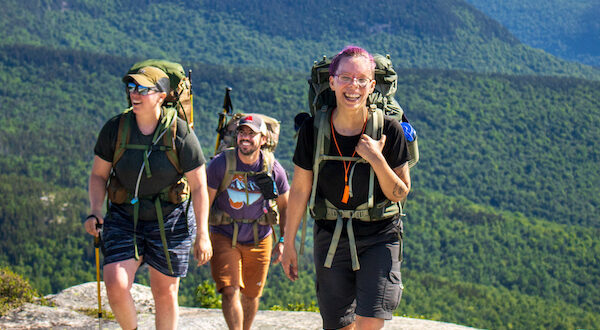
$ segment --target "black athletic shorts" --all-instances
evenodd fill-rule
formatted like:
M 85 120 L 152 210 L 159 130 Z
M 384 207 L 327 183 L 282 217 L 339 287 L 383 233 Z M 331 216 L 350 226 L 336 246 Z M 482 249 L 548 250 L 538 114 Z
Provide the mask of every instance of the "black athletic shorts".
M 316 226 L 314 230 L 314 258 L 317 281 L 317 296 L 324 329 L 336 329 L 344 327 L 354 322 L 355 315 L 366 317 L 380 318 L 388 320 L 392 318 L 393 312 L 398 306 L 401 298 L 403 288 L 400 271 L 400 263 L 398 256 L 400 252 L 400 244 L 397 233 L 392 233 L 362 237 L 356 237 L 356 244 L 360 269 L 353 272 L 347 235 L 343 232 L 336 251 L 331 268 L 324 268 L 324 264 L 332 237 L 332 233 Z
M 161 239 L 158 221 L 138 221 L 136 233 L 136 240 L 138 248 L 138 253 L 144 262 L 167 276 L 184 277 L 188 269 L 190 251 L 196 234 L 196 227 L 192 204 L 186 217 L 185 213 L 188 203 L 183 203 L 170 213 L 164 216 L 165 233 L 170 259 L 174 274 L 170 273 Z M 133 241 L 133 221 L 132 217 L 112 206 L 109 215 L 105 216 L 103 228 L 103 239 L 104 265 L 115 262 L 131 259 L 135 257 Z

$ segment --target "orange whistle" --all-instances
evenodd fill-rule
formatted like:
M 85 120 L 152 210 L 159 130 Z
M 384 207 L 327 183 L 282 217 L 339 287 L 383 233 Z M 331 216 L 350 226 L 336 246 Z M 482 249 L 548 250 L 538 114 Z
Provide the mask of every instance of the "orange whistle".
M 348 202 L 349 198 L 349 185 L 345 185 L 345 186 L 341 202 L 345 204 Z

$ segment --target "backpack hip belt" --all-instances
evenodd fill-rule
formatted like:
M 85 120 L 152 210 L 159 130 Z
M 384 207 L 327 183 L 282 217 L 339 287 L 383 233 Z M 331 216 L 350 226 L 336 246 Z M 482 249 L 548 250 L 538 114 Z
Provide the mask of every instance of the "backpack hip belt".
M 335 220 L 336 224 L 325 262 L 323 267 L 331 268 L 333 260 L 341 235 L 344 217 L 348 219 L 346 226 L 352 263 L 352 269 L 355 271 L 360 269 L 352 224 L 353 220 L 369 222 L 384 220 L 401 213 L 401 207 L 400 203 L 393 203 L 387 200 L 379 203 L 373 208 L 368 208 L 368 203 L 364 203 L 360 205 L 354 210 L 345 210 L 336 208 L 330 201 L 324 199 L 324 203 L 318 202 L 313 210 L 313 217 L 317 220 Z M 323 214 L 322 218 L 318 214 Z
M 358 219 L 364 221 L 371 221 L 370 216 L 368 210 L 344 210 L 333 208 L 326 208 L 326 214 L 324 219 L 329 220 L 336 220 L 338 216 L 343 218 L 347 218 Z M 373 220 L 376 221 L 378 220 Z
M 256 219 L 234 219 L 225 212 L 213 206 L 209 216 L 209 225 L 217 226 L 220 225 L 228 225 L 233 223 L 234 229 L 232 240 L 232 248 L 236 248 L 239 229 L 239 225 L 240 223 L 253 225 L 253 231 L 255 248 L 258 245 L 259 240 L 258 237 L 258 225 L 262 225 L 271 226 L 274 235 L 276 235 L 273 226 L 279 224 L 279 214 L 276 207 L 270 207 L 267 212 Z
M 392 203 L 391 201 L 387 200 L 377 204 L 373 208 L 368 208 L 368 203 L 363 203 L 353 210 L 337 209 L 332 203 L 325 199 L 324 203 L 318 202 L 313 210 L 313 218 L 324 220 L 336 220 L 338 216 L 345 218 L 350 218 L 366 222 L 372 222 L 387 219 L 397 214 L 401 213 L 401 205 L 398 203 Z
M 161 201 L 169 202 L 175 204 L 179 204 L 189 199 L 190 195 L 190 187 L 185 177 L 182 177 L 179 181 L 161 190 L 158 194 L 145 196 L 139 196 L 138 199 L 153 200 L 158 196 Z M 130 202 L 135 197 L 134 194 L 123 187 L 117 178 L 113 175 L 110 179 L 107 189 L 108 200 L 114 204 L 121 204 Z

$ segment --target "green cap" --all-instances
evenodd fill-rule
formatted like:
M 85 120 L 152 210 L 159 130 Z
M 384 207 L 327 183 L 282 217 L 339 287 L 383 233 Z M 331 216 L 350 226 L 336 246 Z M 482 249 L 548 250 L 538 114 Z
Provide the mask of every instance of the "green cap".
M 170 84 L 168 75 L 160 69 L 152 66 L 147 66 L 140 69 L 135 73 L 125 75 L 122 80 L 126 83 L 133 80 L 138 84 L 147 87 L 154 87 L 162 92 L 169 93 Z

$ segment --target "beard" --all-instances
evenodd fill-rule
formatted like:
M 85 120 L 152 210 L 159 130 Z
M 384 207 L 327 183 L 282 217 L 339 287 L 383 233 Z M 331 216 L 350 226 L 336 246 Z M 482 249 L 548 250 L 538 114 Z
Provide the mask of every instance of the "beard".
M 251 155 L 256 152 L 259 148 L 257 145 L 253 144 L 253 142 L 248 140 L 241 140 L 239 144 L 238 142 L 238 148 L 241 154 L 247 156 Z M 242 144 L 240 143 L 245 141 L 250 143 L 250 145 L 246 146 L 240 145 Z

